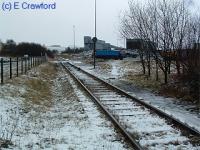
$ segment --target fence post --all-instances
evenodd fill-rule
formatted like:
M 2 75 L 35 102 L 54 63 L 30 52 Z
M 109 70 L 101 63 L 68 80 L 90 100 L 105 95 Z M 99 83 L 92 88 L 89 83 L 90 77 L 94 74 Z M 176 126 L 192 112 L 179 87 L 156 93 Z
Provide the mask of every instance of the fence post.
M 34 67 L 34 55 L 32 58 L 32 67 Z
M 29 57 L 29 71 L 31 68 L 31 57 Z
M 16 70 L 17 74 L 17 78 L 18 76 L 18 66 L 19 68 L 18 64 L 18 60 L 19 60 L 17 56 L 17 67 L 16 65 L 17 69 L 16 67 L 17 71 Z
M 3 58 L 1 58 L 1 84 L 3 84 Z
M 32 57 L 30 57 L 31 63 L 31 69 L 33 67 L 32 64 L 33 64 L 32 61 Z
M 30 57 L 26 58 L 28 59 L 28 70 L 30 70 Z
M 29 69 L 29 57 L 27 57 L 27 72 Z
M 23 58 L 21 56 L 21 74 L 23 74 Z
M 25 75 L 27 72 L 27 58 L 25 56 Z
M 10 79 L 12 79 L 12 58 L 10 58 Z

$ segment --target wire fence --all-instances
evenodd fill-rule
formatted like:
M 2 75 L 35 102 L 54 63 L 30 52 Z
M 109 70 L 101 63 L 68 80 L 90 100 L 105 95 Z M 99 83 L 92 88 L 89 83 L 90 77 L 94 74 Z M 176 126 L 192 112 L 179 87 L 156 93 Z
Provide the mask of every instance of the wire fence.
M 11 79 L 14 77 L 17 77 L 21 74 L 26 74 L 28 70 L 41 64 L 47 61 L 47 58 L 44 56 L 40 57 L 24 57 L 6 58 L 1 58 L 0 61 L 0 81 L 2 85 L 6 80 Z

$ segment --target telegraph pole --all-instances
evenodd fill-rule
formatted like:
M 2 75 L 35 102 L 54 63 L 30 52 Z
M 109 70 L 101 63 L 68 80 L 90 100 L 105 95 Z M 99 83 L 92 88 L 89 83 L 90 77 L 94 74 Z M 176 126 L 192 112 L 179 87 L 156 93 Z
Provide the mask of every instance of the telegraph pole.
M 75 25 L 73 25 L 73 29 L 74 39 L 74 53 L 75 51 Z
M 97 14 L 97 10 L 96 9 L 97 9 L 96 0 L 95 0 L 95 38 L 96 36 L 96 32 L 97 22 L 96 18 Z
M 95 1 L 95 37 L 92 39 L 94 43 L 94 49 L 93 53 L 94 63 L 94 70 L 96 66 L 96 45 L 97 39 L 96 35 L 97 37 L 96 32 L 96 13 L 97 15 L 96 10 L 96 0 Z

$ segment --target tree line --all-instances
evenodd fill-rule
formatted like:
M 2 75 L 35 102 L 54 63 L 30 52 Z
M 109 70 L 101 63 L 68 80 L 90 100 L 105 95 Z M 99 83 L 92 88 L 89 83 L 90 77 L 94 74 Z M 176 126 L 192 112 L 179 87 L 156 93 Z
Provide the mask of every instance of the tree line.
M 133 0 L 129 2 L 129 9 L 121 16 L 120 21 L 120 33 L 123 38 L 130 39 L 142 39 L 144 47 L 138 50 L 144 74 L 151 76 L 151 64 L 155 62 L 156 70 L 156 80 L 160 79 L 159 78 L 158 71 L 159 67 L 161 69 L 164 75 L 164 82 L 168 84 L 168 77 L 171 72 L 171 67 L 173 63 L 176 67 L 176 71 L 178 76 L 185 77 L 193 83 L 191 86 L 197 88 L 195 92 L 199 93 L 198 88 L 199 90 L 200 82 L 199 80 L 200 76 L 200 22 L 200 15 L 197 13 L 194 14 L 190 13 L 189 8 L 184 0 L 146 0 L 144 5 Z M 146 45 L 152 45 L 154 46 L 144 46 Z
M 48 55 L 46 56 L 51 57 L 53 58 L 54 56 L 54 52 L 47 49 L 46 47 L 39 44 L 33 43 L 21 42 L 23 43 L 16 44 L 16 42 L 12 40 L 7 40 L 6 43 L 3 43 L 2 48 L 1 52 L 0 50 L 0 55 L 3 56 L 8 56 L 19 57 L 23 57 L 24 55 L 33 56 L 43 56 Z
M 76 49 L 68 47 L 66 48 L 65 49 L 65 50 L 60 53 L 64 54 L 66 53 L 67 54 L 73 53 L 72 54 L 80 53 L 84 51 L 84 48 L 80 47 L 81 48 L 74 48 Z

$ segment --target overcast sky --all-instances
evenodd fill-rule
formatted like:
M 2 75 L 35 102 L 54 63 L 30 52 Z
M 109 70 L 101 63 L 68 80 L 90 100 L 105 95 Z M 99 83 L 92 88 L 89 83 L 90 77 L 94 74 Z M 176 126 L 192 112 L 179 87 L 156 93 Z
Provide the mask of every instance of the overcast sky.
M 56 2 L 57 6 L 56 10 L 44 11 L 46 10 L 31 10 L 27 11 L 21 10 L 17 10 L 9 12 L 4 12 L 0 9 L 0 38 L 4 43 L 8 39 L 12 39 L 18 42 L 26 41 L 27 42 L 34 42 L 44 44 L 49 46 L 52 45 L 57 45 L 66 46 L 73 45 L 73 25 L 77 26 L 76 27 L 76 44 L 79 46 L 83 46 L 83 38 L 85 35 L 94 36 L 94 0 L 25 0 L 31 2 Z M 128 0 L 97 0 L 97 37 L 110 43 L 116 45 L 120 43 L 118 34 L 119 18 L 118 18 L 120 13 L 128 8 Z M 194 0 L 196 5 L 200 6 L 200 0 Z M 12 0 L 3 0 L 5 1 L 14 1 Z M 1 4 L 2 0 L 0 0 Z M 121 40 L 121 44 L 123 43 Z

